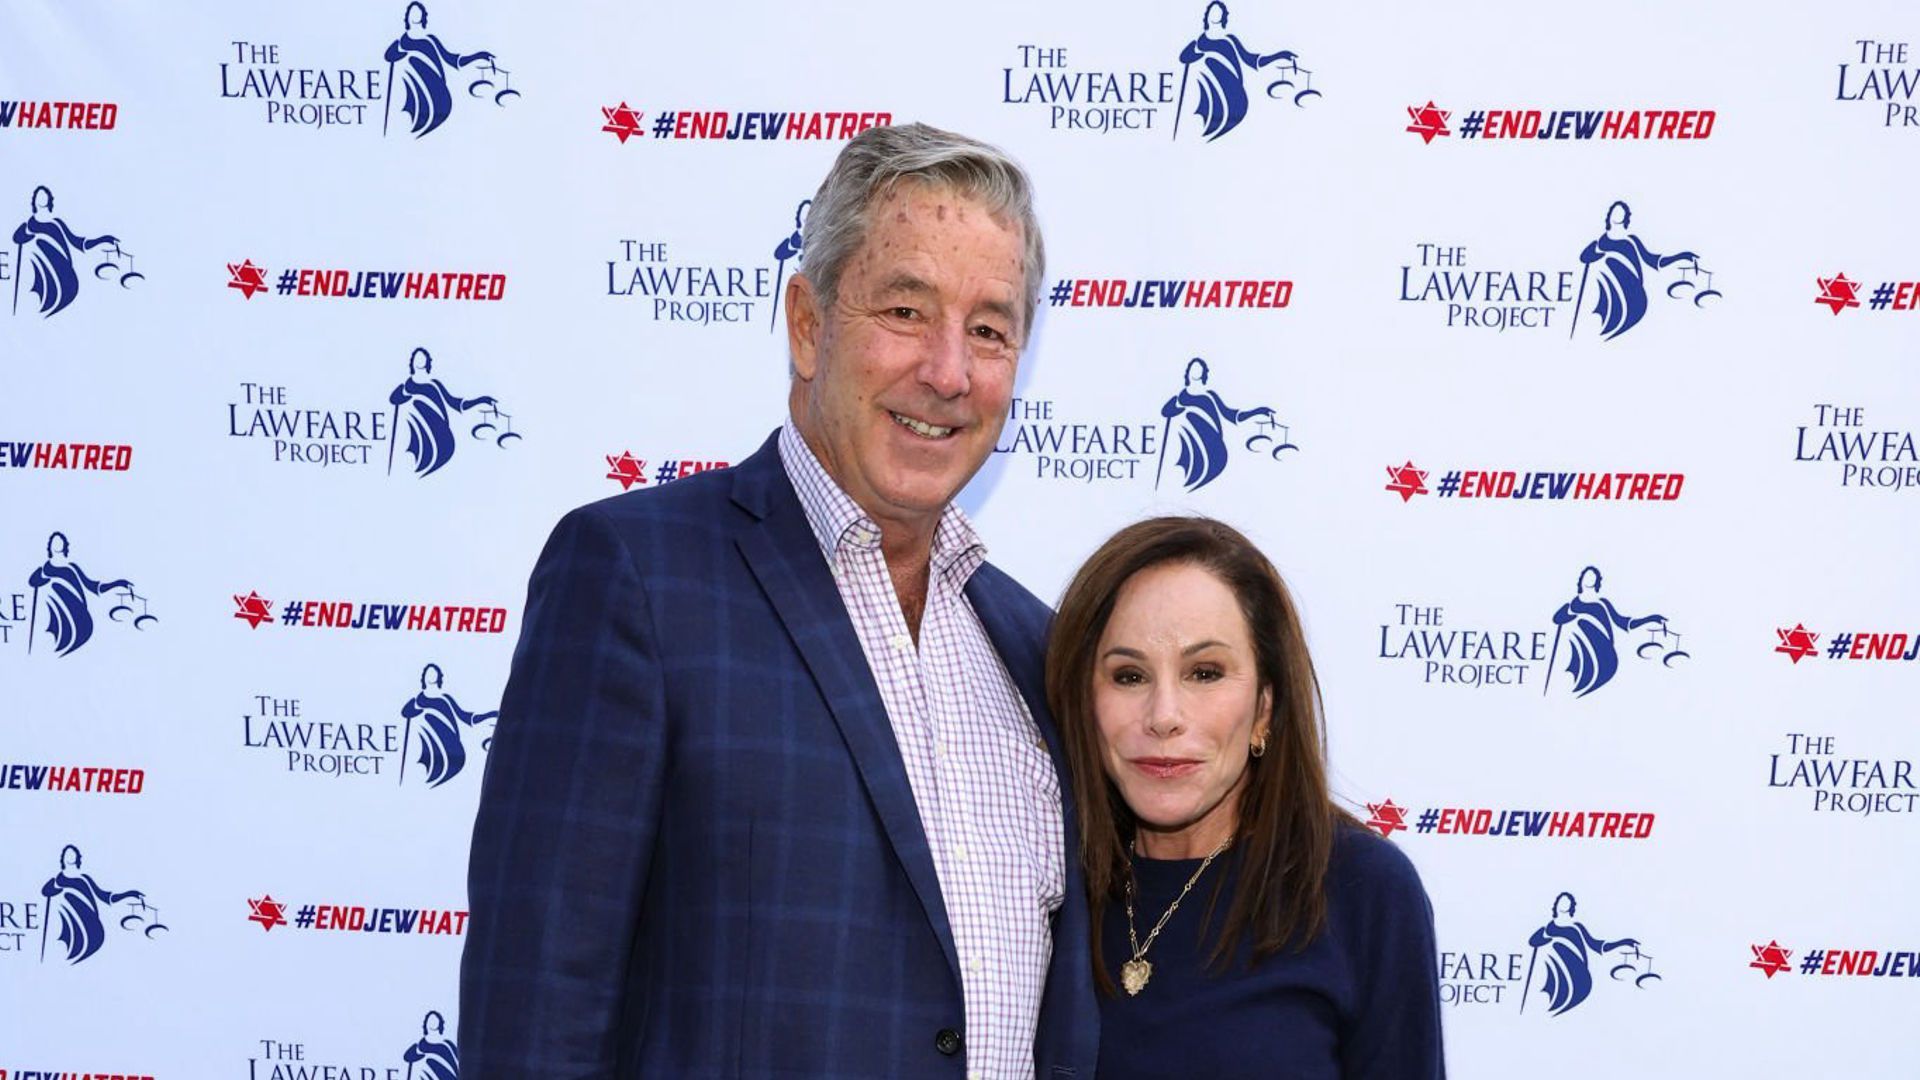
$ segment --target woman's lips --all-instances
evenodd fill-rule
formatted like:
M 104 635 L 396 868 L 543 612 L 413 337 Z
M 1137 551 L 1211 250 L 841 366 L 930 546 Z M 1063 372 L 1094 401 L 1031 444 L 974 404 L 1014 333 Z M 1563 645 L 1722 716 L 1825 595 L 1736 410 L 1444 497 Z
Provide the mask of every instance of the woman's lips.
M 1130 759 L 1130 764 L 1140 771 L 1151 777 L 1158 779 L 1171 779 L 1183 776 L 1197 769 L 1200 763 L 1192 759 L 1156 758 Z

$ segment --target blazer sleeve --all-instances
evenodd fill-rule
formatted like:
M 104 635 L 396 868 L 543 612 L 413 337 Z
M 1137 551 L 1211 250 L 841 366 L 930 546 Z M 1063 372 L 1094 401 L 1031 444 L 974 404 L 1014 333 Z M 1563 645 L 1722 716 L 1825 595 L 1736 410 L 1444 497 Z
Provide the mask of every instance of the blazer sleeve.
M 581 1080 L 614 1076 L 620 1024 L 640 1004 L 626 1000 L 636 929 L 661 813 L 667 719 L 651 613 L 632 553 L 600 507 L 573 510 L 556 527 L 533 571 L 523 623 L 484 777 L 472 841 L 468 878 L 470 920 L 461 969 L 459 1042 L 465 1080 Z

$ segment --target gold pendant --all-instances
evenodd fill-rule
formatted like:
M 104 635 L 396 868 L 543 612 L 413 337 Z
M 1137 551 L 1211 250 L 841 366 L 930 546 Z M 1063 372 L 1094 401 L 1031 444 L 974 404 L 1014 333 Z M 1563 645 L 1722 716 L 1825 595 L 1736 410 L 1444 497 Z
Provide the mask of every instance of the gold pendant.
M 1137 995 L 1147 983 L 1151 975 L 1152 969 L 1151 963 L 1140 958 L 1136 958 L 1123 963 L 1121 971 L 1123 987 L 1130 996 Z

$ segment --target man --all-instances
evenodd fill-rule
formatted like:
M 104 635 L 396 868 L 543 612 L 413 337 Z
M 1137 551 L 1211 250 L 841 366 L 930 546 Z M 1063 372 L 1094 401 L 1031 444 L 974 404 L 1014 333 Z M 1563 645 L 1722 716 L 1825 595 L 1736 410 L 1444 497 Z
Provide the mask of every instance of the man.
M 1044 708 L 1041 653 L 1048 609 L 993 566 L 952 498 L 990 454 L 1006 413 L 1043 273 L 1043 252 L 1024 173 L 994 148 L 920 125 L 869 130 L 848 143 L 815 198 L 805 226 L 806 267 L 787 286 L 790 420 L 741 465 L 579 508 L 561 521 L 533 573 L 527 612 L 482 789 L 470 871 L 471 928 L 463 964 L 460 1042 L 466 1079 L 670 1076 L 1091 1077 L 1097 1040 L 1084 903 L 1059 738 Z

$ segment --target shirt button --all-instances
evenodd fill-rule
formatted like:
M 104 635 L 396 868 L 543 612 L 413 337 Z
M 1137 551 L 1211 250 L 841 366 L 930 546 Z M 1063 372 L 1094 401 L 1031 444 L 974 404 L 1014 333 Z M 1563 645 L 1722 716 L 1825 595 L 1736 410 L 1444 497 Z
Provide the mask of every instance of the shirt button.
M 913 647 L 913 643 L 911 637 L 906 634 L 896 634 L 889 639 L 890 646 L 897 651 L 910 651 Z
M 957 861 L 965 862 L 967 856 L 967 848 L 963 845 L 956 845 L 953 849 L 952 854 Z
M 969 967 L 972 972 L 977 973 L 983 970 L 983 963 L 977 956 L 970 961 Z

